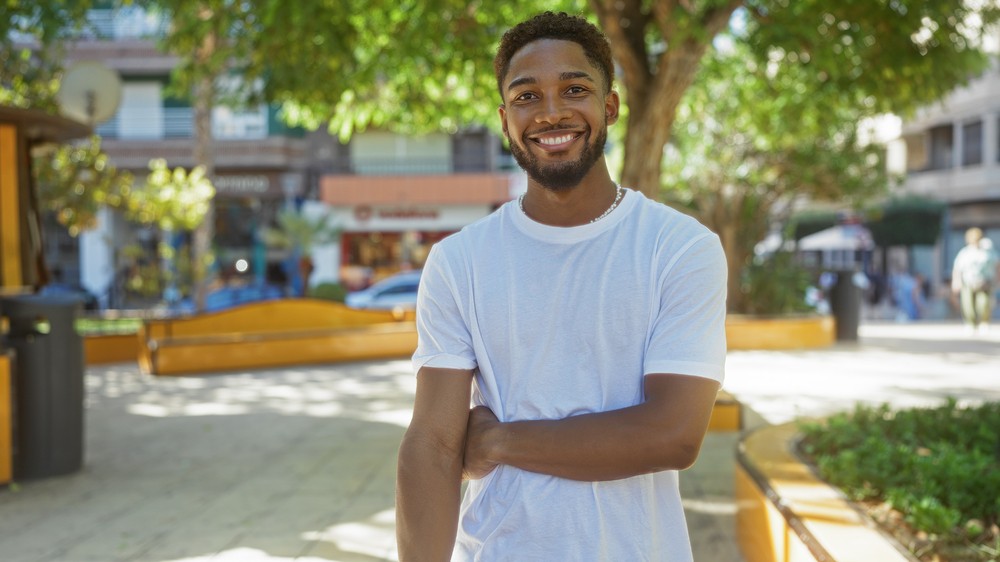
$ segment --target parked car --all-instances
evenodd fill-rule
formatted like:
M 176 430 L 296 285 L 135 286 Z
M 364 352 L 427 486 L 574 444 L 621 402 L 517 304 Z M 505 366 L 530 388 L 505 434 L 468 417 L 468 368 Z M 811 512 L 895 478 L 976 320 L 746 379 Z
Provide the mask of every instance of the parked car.
M 98 297 L 85 288 L 78 284 L 69 284 L 56 282 L 48 284 L 40 288 L 38 295 L 55 296 L 66 296 L 73 297 L 81 302 L 83 309 L 89 311 L 93 311 L 98 310 L 99 306 Z
M 390 310 L 398 308 L 411 309 L 415 307 L 421 271 L 410 271 L 388 277 L 363 290 L 351 292 L 346 296 L 345 303 L 349 307 L 361 309 Z

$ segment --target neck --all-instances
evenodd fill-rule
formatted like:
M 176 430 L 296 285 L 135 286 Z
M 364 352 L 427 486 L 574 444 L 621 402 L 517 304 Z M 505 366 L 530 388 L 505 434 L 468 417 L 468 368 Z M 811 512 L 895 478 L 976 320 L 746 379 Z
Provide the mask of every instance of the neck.
M 528 189 L 521 202 L 526 214 L 534 221 L 551 226 L 569 227 L 587 224 L 607 211 L 615 203 L 618 187 L 608 172 L 605 161 L 601 159 L 594 166 L 584 179 L 577 185 L 567 189 L 555 191 L 548 189 L 529 178 Z

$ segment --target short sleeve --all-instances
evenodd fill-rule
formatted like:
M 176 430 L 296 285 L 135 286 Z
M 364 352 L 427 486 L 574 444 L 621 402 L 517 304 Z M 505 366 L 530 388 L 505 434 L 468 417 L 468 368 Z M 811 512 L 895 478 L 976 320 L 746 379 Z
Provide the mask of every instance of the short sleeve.
M 439 243 L 432 248 L 424 266 L 418 291 L 416 310 L 416 323 L 418 335 L 418 346 L 411 360 L 415 372 L 424 366 L 431 367 L 470 370 L 477 366 L 469 329 L 460 306 L 462 292 L 457 282 L 447 255 L 442 249 L 443 244 Z
M 728 267 L 718 236 L 708 233 L 691 242 L 674 256 L 662 271 L 659 280 L 659 303 L 654 302 L 655 311 L 644 361 L 644 374 L 670 373 L 706 377 L 722 383 L 724 379 L 726 348 L 725 322 Z

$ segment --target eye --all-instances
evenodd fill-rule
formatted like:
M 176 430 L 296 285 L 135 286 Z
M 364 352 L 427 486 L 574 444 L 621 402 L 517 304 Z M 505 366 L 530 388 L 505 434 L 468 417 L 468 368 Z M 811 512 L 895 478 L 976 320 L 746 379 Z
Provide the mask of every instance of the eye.
M 582 86 L 572 86 L 567 89 L 567 94 L 574 95 L 578 95 L 585 94 L 589 90 Z
M 529 101 L 538 97 L 532 92 L 524 92 L 514 97 L 514 101 Z

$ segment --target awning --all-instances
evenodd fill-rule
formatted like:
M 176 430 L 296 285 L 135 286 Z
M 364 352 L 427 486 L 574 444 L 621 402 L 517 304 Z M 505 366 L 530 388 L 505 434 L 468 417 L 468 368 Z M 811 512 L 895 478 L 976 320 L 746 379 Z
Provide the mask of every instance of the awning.
M 846 250 L 868 250 L 874 247 L 873 239 L 869 230 L 861 225 L 853 224 L 839 225 L 820 231 L 800 239 L 797 246 L 798 250 L 805 251 Z

